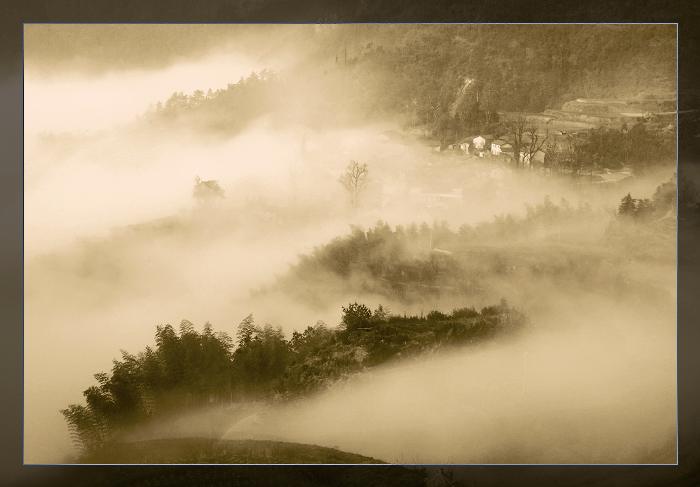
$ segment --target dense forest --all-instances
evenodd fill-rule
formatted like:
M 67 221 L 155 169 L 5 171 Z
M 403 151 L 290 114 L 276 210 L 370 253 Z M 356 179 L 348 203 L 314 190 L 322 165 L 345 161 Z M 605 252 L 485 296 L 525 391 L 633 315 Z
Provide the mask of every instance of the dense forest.
M 326 32 L 330 42 L 324 42 L 327 56 L 339 55 L 338 64 L 350 70 L 358 89 L 346 91 L 360 95 L 355 103 L 365 103 L 368 109 L 389 113 L 401 112 L 410 116 L 415 123 L 424 125 L 455 124 L 463 129 L 490 121 L 494 113 L 500 111 L 540 112 L 548 108 L 560 107 L 563 102 L 580 97 L 604 98 L 652 95 L 674 91 L 675 47 L 667 26 L 646 26 L 630 36 L 630 26 L 598 26 L 591 28 L 564 26 L 509 26 L 507 34 L 497 26 L 455 26 L 437 30 L 426 26 L 382 28 L 359 27 L 353 32 Z M 465 80 L 473 80 L 481 95 L 477 103 L 465 96 Z M 344 50 L 349 43 L 348 60 L 346 64 Z
M 649 168 L 663 163 L 672 164 L 675 160 L 675 138 L 673 132 L 650 129 L 646 123 L 638 122 L 629 127 L 615 128 L 601 127 L 588 131 L 585 136 L 565 136 L 563 144 L 553 137 L 543 143 L 540 149 L 545 153 L 543 165 L 546 170 L 558 174 L 587 175 L 602 169 L 618 169 L 629 166 L 636 174 L 642 173 Z M 526 152 L 531 154 L 535 152 L 525 148 Z
M 455 310 L 448 314 L 433 311 L 424 316 L 393 315 L 381 306 L 372 311 L 365 304 L 351 303 L 344 308 L 341 325 L 332 328 L 320 322 L 286 339 L 280 328 L 256 325 L 251 314 L 239 324 L 235 342 L 227 333 L 214 331 L 208 322 L 199 333 L 189 321 L 183 321 L 177 330 L 170 325 L 158 326 L 155 335 L 156 346 L 134 355 L 123 351 L 121 360 L 114 360 L 111 373 L 94 374 L 98 384 L 84 390 L 86 405 L 73 404 L 62 411 L 68 423 L 74 443 L 85 453 L 93 452 L 118 439 L 120 434 L 151 419 L 159 419 L 198 407 L 252 400 L 282 400 L 317 391 L 351 374 L 395 360 L 449 347 L 477 342 L 502 334 L 516 331 L 525 324 L 525 316 L 502 300 L 499 305 L 485 307 L 480 311 L 467 307 Z

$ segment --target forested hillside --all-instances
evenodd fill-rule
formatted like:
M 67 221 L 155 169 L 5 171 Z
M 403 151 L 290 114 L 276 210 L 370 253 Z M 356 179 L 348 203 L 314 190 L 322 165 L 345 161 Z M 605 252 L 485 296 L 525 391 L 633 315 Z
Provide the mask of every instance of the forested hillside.
M 651 198 L 637 198 L 627 195 L 621 199 L 617 214 L 610 214 L 584 205 L 576 207 L 563 200 L 556 204 L 547 199 L 540 204 L 528 207 L 525 216 L 504 215 L 474 226 L 466 225 L 454 230 L 444 223 L 391 227 L 382 221 L 365 230 L 356 227 L 351 233 L 319 247 L 308 255 L 301 256 L 299 262 L 273 286 L 260 292 L 279 291 L 319 306 L 331 295 L 341 296 L 348 292 L 382 296 L 405 303 L 430 302 L 441 296 L 489 296 L 502 285 L 517 286 L 543 278 L 552 279 L 560 285 L 577 286 L 615 293 L 631 284 L 623 270 L 613 265 L 620 253 L 652 262 L 673 251 L 674 242 L 676 185 L 673 179 L 659 186 Z
M 325 25 L 294 39 L 307 50 L 293 67 L 282 73 L 283 82 L 269 74 L 254 78 L 264 80 L 269 89 L 245 80 L 213 93 L 205 94 L 206 86 L 189 97 L 179 92 L 164 104 L 166 115 L 179 106 L 198 107 L 210 97 L 217 101 L 209 104 L 208 112 L 236 119 L 236 124 L 265 110 L 294 113 L 312 123 L 332 123 L 398 117 L 410 125 L 427 127 L 434 131 L 450 128 L 456 131 L 487 127 L 496 120 L 496 111 L 540 112 L 580 97 L 605 98 L 647 98 L 675 96 L 675 27 L 662 25 L 642 26 L 603 25 L 595 26 L 557 25 L 543 26 L 453 25 L 436 29 L 429 25 L 367 25 L 341 26 Z M 255 105 L 254 114 L 246 107 Z
M 392 315 L 381 306 L 373 311 L 363 304 L 353 303 L 344 308 L 340 327 L 330 327 L 320 322 L 286 339 L 280 328 L 256 325 L 251 314 L 239 324 L 235 343 L 228 334 L 214 331 L 208 322 L 199 333 L 189 321 L 183 321 L 177 331 L 170 325 L 158 326 L 155 335 L 156 346 L 133 355 L 123 350 L 121 360 L 114 360 L 111 373 L 94 374 L 98 384 L 84 390 L 86 405 L 71 405 L 62 411 L 68 423 L 74 443 L 85 453 L 93 453 L 122 438 L 124 433 L 151 420 L 158 420 L 199 407 L 246 401 L 291 398 L 318 391 L 352 374 L 401 358 L 415 356 L 423 352 L 473 343 L 516 331 L 525 323 L 525 316 L 505 302 L 478 311 L 470 307 L 456 309 L 449 314 L 433 311 L 424 316 Z
M 481 106 L 491 110 L 539 112 L 578 97 L 623 97 L 672 93 L 675 86 L 675 39 L 672 26 L 506 26 L 480 25 L 454 25 L 439 29 L 428 26 L 396 26 L 380 29 L 370 26 L 358 26 L 353 30 L 337 30 L 330 28 L 324 31 L 323 54 L 330 59 L 337 55 L 339 65 L 345 65 L 345 51 L 347 47 L 347 64 L 360 76 L 365 69 L 377 75 L 376 88 L 381 87 L 384 93 L 373 98 L 386 110 L 398 109 L 411 113 L 420 121 L 427 122 L 436 114 L 445 115 L 453 108 L 466 78 L 475 79 L 482 87 Z

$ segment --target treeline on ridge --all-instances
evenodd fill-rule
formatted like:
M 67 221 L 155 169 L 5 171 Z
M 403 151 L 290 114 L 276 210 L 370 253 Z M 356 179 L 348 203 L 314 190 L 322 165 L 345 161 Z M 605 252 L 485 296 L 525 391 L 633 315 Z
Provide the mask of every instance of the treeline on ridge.
M 286 339 L 280 328 L 256 325 L 251 314 L 239 324 L 235 341 L 225 332 L 215 332 L 208 322 L 201 332 L 196 331 L 192 323 L 183 320 L 177 332 L 171 325 L 158 326 L 155 335 L 155 348 L 147 347 L 136 355 L 122 351 L 121 360 L 114 360 L 111 372 L 94 374 L 98 384 L 84 390 L 85 405 L 72 404 L 62 411 L 75 444 L 85 453 L 101 448 L 129 429 L 152 419 L 159 419 L 198 407 L 229 404 L 237 401 L 285 399 L 317 391 L 348 375 L 402 357 L 415 356 L 421 352 L 480 341 L 517 329 L 525 323 L 524 315 L 503 301 L 499 305 L 485 307 L 480 311 L 470 308 L 457 309 L 449 314 L 433 311 L 424 316 L 392 315 L 381 306 L 373 311 L 363 304 L 353 303 L 344 308 L 340 327 L 331 328 L 320 322 Z
M 673 178 L 658 187 L 651 199 L 637 199 L 629 209 L 624 196 L 619 212 L 595 210 L 586 204 L 575 206 L 563 199 L 558 205 L 546 197 L 542 203 L 527 207 L 525 216 L 502 215 L 476 225 L 463 225 L 453 230 L 444 222 L 392 227 L 381 221 L 366 230 L 355 227 L 349 234 L 337 238 L 305 255 L 273 286 L 260 292 L 279 291 L 320 307 L 333 293 L 342 296 L 351 293 L 383 296 L 390 299 L 413 303 L 431 300 L 439 296 L 486 297 L 499 290 L 493 284 L 499 279 L 507 280 L 546 277 L 570 284 L 572 277 L 578 284 L 600 289 L 618 282 L 611 273 L 618 267 L 605 265 L 615 260 L 618 253 L 663 255 L 669 246 L 667 225 L 675 225 L 676 185 Z

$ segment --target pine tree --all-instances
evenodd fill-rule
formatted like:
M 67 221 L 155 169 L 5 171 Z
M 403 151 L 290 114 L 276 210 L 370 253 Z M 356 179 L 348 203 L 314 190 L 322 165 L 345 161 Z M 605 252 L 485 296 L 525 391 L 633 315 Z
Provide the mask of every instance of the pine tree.
M 258 330 L 255 325 L 253 316 L 254 315 L 250 314 L 242 320 L 238 327 L 237 335 L 238 343 L 239 347 L 243 346 L 251 342 L 255 335 L 257 334 Z
M 636 208 L 635 204 L 635 200 L 632 198 L 629 192 L 625 197 L 623 197 L 620 204 L 618 208 L 618 214 L 621 216 L 633 216 L 635 212 Z

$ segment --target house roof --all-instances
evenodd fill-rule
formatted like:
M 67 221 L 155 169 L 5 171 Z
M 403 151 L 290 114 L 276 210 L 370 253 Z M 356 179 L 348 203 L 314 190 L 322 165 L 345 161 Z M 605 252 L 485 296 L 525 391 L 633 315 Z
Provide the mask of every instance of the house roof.
M 475 138 L 480 137 L 486 140 L 490 140 L 494 137 L 493 135 L 475 134 L 476 135 L 471 135 L 459 140 L 457 143 L 472 143 Z

